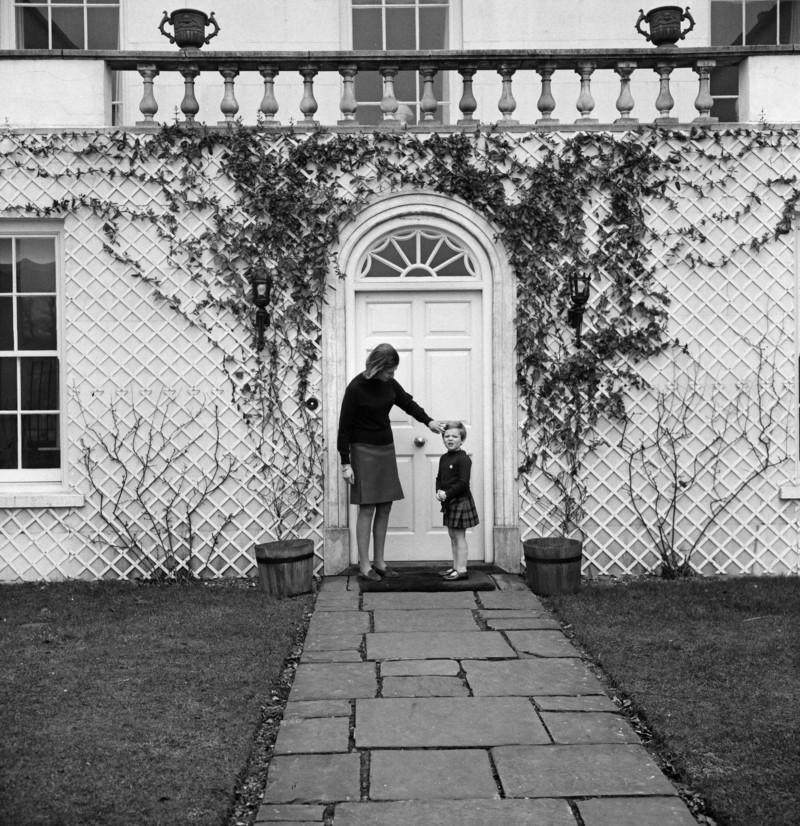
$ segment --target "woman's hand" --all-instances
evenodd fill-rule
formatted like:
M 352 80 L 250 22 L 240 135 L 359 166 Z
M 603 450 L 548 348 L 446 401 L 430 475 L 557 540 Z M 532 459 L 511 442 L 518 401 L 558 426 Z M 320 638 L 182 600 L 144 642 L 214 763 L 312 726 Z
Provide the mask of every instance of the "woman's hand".
M 444 423 L 437 421 L 431 421 L 428 425 L 429 429 L 433 432 L 439 435 L 444 431 Z
M 353 470 L 351 466 L 345 466 L 342 470 L 342 475 L 345 482 L 350 485 L 354 485 L 354 474 Z

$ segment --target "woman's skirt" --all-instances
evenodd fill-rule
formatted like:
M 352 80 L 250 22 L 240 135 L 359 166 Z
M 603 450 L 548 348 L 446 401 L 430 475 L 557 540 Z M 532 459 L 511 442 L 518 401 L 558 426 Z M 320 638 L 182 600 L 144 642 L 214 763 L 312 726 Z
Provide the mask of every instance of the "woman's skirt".
M 467 492 L 466 494 L 443 504 L 443 522 L 444 526 L 452 528 L 463 529 L 476 526 L 479 524 L 478 512 L 473 498 L 471 492 Z
M 372 504 L 402 500 L 404 496 L 398 473 L 396 457 L 394 445 L 371 445 L 360 443 L 350 443 L 351 464 L 356 482 L 350 486 L 350 504 Z

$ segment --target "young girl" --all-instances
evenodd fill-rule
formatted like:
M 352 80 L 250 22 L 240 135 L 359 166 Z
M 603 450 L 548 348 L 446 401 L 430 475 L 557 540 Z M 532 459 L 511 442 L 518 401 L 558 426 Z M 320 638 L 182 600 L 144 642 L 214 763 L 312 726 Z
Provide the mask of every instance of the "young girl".
M 448 529 L 454 566 L 441 574 L 445 580 L 459 580 L 468 578 L 467 567 L 468 548 L 466 538 L 466 529 L 478 525 L 479 521 L 475 503 L 470 490 L 471 460 L 461 448 L 467 434 L 463 423 L 459 421 L 447 421 L 442 437 L 448 452 L 440 458 L 438 473 L 435 484 L 437 499 L 442 503 L 443 523 Z

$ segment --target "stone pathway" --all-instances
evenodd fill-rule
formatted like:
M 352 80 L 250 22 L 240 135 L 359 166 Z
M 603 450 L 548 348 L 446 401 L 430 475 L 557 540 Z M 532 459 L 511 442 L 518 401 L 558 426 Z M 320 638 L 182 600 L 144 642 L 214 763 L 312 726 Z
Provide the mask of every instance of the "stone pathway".
M 343 826 L 695 826 L 695 820 L 577 652 L 519 577 L 496 576 L 501 591 L 485 592 L 359 594 L 356 578 L 334 576 L 323 581 L 276 744 L 264 798 L 255 822 L 275 826 L 322 824 Z

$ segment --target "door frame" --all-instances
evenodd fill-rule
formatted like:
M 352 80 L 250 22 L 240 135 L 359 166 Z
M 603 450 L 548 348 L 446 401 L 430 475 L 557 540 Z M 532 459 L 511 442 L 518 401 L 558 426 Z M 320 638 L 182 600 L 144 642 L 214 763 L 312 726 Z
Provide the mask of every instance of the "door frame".
M 358 285 L 355 279 L 355 267 L 371 243 L 394 229 L 416 224 L 436 227 L 454 235 L 474 255 L 483 279 L 472 288 L 482 291 L 484 362 L 484 452 L 485 456 L 484 513 L 486 559 L 513 573 L 519 572 L 521 556 L 517 475 L 517 408 L 514 312 L 516 286 L 511 265 L 495 238 L 497 231 L 487 220 L 460 199 L 415 190 L 392 193 L 375 198 L 342 233 L 331 259 L 328 301 L 322 310 L 322 410 L 325 439 L 324 464 L 324 574 L 333 576 L 348 567 L 351 558 L 347 486 L 341 478 L 336 443 L 340 405 L 347 384 L 358 368 L 354 363 L 355 291 L 361 290 L 422 291 L 417 281 Z M 460 280 L 449 289 L 470 289 L 470 283 Z M 432 284 L 429 289 L 446 292 L 448 284 Z

